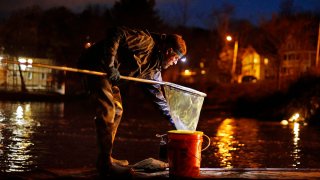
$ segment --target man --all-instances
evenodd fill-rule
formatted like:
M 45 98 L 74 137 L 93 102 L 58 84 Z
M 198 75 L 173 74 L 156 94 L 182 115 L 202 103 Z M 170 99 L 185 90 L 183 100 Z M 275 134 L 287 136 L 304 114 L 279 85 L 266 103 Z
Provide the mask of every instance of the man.
M 109 30 L 105 39 L 95 44 L 86 50 L 79 60 L 79 68 L 105 72 L 107 73 L 107 77 L 97 76 L 91 75 L 87 77 L 87 82 L 90 92 L 96 100 L 97 110 L 95 120 L 96 124 L 97 138 L 99 149 L 97 168 L 101 176 L 118 175 L 131 174 L 131 169 L 127 167 L 129 161 L 123 160 L 117 160 L 112 157 L 112 149 L 114 140 L 121 118 L 123 110 L 120 91 L 117 85 L 121 75 L 146 79 L 161 81 L 161 70 L 177 63 L 179 59 L 183 57 L 186 53 L 186 45 L 181 36 L 174 34 L 162 34 L 150 33 L 147 31 L 136 30 L 125 27 L 117 27 Z M 168 120 L 174 126 L 173 121 L 169 113 L 169 109 L 166 101 L 162 93 L 160 85 L 156 85 L 146 84 L 147 90 L 152 96 L 153 100 Z

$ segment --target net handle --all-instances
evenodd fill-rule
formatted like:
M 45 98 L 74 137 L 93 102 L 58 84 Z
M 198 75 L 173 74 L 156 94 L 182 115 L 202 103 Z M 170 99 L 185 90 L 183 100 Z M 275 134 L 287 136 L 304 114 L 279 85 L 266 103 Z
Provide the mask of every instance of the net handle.
M 31 65 L 33 66 L 46 68 L 58 70 L 74 72 L 88 74 L 102 76 L 106 76 L 107 74 L 103 72 L 93 71 L 94 70 L 89 70 L 74 68 L 63 66 L 59 66 L 51 65 L 36 63 L 26 63 L 15 61 L 11 61 L 8 60 L 4 61 L 4 62 L 12 64 L 16 64 Z M 163 81 L 158 81 L 145 79 L 132 77 L 126 76 L 122 76 L 121 74 L 120 79 L 135 81 L 144 83 L 155 84 L 165 85 L 168 86 L 185 91 L 204 97 L 206 96 L 206 94 L 202 92 L 186 87 L 172 83 Z

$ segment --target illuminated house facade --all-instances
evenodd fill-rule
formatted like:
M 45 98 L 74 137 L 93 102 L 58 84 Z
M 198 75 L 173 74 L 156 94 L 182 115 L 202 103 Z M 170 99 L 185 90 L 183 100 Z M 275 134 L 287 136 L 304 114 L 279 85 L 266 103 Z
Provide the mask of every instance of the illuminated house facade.
M 304 73 L 309 71 L 311 68 L 315 67 L 316 61 L 316 48 L 311 45 L 309 41 L 300 38 L 298 39 L 292 35 L 289 35 L 286 40 L 286 43 L 282 44 L 280 48 L 281 66 L 280 75 L 281 79 L 289 80 L 293 80 L 300 76 Z
M 241 73 L 242 71 L 242 76 L 253 76 L 257 78 L 257 79 L 261 79 L 262 75 L 261 76 L 261 72 L 263 72 L 263 65 L 261 61 L 262 58 L 260 56 L 252 47 L 250 47 L 245 50 L 243 55 L 242 58 L 242 68 Z
M 17 91 L 40 92 L 56 92 L 64 95 L 64 87 L 62 82 L 59 82 L 59 77 L 58 79 L 57 74 L 54 70 L 47 68 L 33 66 L 34 63 L 39 64 L 45 64 L 52 65 L 54 60 L 49 59 L 22 57 L 17 58 L 6 55 L 0 55 L 0 89 L 8 91 Z M 17 62 L 22 63 L 27 63 L 18 65 Z
M 259 52 L 251 46 L 248 46 L 244 51 L 241 57 L 241 77 L 248 76 L 252 76 L 256 78 L 258 80 L 274 80 L 276 77 L 277 70 L 274 57 L 270 55 L 262 55 L 265 53 Z
M 241 76 L 253 76 L 260 80 L 272 80 L 276 79 L 276 76 L 279 70 L 279 75 L 281 80 L 292 81 L 296 79 L 302 75 L 302 74 L 307 72 L 315 66 L 316 60 L 316 51 L 311 48 L 306 48 L 309 46 L 302 46 L 297 43 L 292 39 L 289 38 L 288 41 L 281 46 L 280 55 L 280 60 L 278 60 L 272 56 L 263 56 L 262 53 L 258 53 L 254 48 L 248 47 L 244 52 L 242 56 L 242 61 Z M 275 61 L 279 61 L 279 66 L 277 62 Z

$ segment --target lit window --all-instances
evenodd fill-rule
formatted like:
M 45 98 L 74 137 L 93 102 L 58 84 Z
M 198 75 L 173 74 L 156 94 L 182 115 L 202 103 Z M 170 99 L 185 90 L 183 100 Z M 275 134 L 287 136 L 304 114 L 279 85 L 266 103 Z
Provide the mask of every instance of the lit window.
M 25 58 L 20 58 L 18 59 L 19 63 L 23 63 L 21 64 L 20 65 L 21 70 L 24 70 L 22 71 L 26 70 L 26 66 L 25 63 L 27 62 Z
M 17 60 L 21 63 L 26 63 L 27 62 L 25 58 L 20 58 Z
M 33 60 L 32 59 L 28 59 L 27 62 L 28 63 L 27 67 L 30 68 L 32 67 Z
M 31 80 L 32 78 L 32 72 L 28 72 L 28 79 Z

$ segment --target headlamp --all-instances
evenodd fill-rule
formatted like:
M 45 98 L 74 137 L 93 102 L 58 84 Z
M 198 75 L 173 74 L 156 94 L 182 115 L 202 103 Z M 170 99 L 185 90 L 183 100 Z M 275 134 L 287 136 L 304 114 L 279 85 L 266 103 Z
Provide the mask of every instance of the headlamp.
M 175 50 L 175 52 L 179 57 L 178 56 L 178 61 L 180 61 L 185 62 L 186 60 L 186 55 L 183 55 L 179 50 Z

